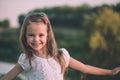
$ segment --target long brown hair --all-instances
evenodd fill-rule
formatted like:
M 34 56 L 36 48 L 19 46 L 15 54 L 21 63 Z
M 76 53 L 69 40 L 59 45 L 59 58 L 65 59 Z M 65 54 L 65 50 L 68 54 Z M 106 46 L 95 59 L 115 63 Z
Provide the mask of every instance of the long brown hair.
M 42 12 L 40 13 L 32 13 L 28 14 L 24 20 L 23 24 L 21 29 L 20 38 L 19 37 L 20 41 L 21 47 L 23 51 L 26 55 L 27 57 L 25 58 L 29 60 L 29 61 L 30 66 L 32 67 L 31 62 L 32 57 L 33 59 L 33 53 L 32 55 L 33 51 L 29 45 L 27 43 L 26 34 L 28 25 L 32 22 L 41 22 L 47 25 L 47 32 L 48 34 L 46 47 L 47 49 L 47 57 L 48 55 L 51 56 L 60 64 L 61 68 L 61 72 L 64 72 L 65 70 L 65 62 L 63 58 L 62 51 L 58 50 L 57 47 L 53 32 L 50 21 L 49 20 L 46 14 Z

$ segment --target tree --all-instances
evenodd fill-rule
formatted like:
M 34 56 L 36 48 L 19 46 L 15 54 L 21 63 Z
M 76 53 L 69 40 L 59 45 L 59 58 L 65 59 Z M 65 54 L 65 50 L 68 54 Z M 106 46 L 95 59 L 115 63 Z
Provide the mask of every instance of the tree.
M 0 22 L 0 27 L 3 28 L 9 28 L 10 27 L 10 23 L 8 19 L 4 19 L 4 20 Z
M 21 27 L 23 23 L 25 16 L 25 14 L 20 14 L 22 15 L 19 15 L 18 19 L 19 27 Z
M 85 28 L 87 32 L 86 33 L 89 39 L 89 42 L 91 50 L 91 54 L 88 54 L 90 61 L 92 61 L 91 64 L 97 66 L 105 68 L 112 68 L 116 66 L 119 66 L 120 65 L 119 61 L 120 61 L 119 55 L 120 56 L 119 50 L 120 50 L 120 23 L 119 25 L 120 19 L 120 15 L 119 13 L 114 11 L 110 8 L 106 7 L 103 7 L 98 10 L 97 9 L 97 13 L 93 13 L 92 15 L 87 15 L 85 16 L 86 22 L 85 20 L 84 26 L 87 28 Z M 92 80 L 92 77 L 88 76 L 89 80 L 91 78 Z M 100 78 L 98 79 L 103 80 L 104 79 Z M 95 79 L 97 79 L 98 80 L 97 76 Z

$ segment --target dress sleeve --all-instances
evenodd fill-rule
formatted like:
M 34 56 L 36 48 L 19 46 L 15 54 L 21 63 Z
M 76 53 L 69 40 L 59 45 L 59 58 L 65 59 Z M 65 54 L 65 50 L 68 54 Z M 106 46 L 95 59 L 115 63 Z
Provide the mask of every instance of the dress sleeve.
M 18 61 L 18 62 L 25 72 L 29 70 L 30 70 L 30 66 L 28 60 L 26 58 L 26 54 L 22 53 L 19 58 Z
M 63 54 L 66 64 L 65 66 L 68 67 L 70 58 L 69 52 L 64 48 L 60 49 L 63 51 Z

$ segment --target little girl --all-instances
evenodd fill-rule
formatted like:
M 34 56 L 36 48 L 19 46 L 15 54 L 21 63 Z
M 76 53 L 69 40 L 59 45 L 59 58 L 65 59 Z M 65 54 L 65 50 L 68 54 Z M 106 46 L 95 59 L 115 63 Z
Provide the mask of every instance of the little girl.
M 80 71 L 87 74 L 102 75 L 114 75 L 120 72 L 120 67 L 116 68 L 112 70 L 104 69 L 95 67 L 88 65 L 86 65 L 76 60 L 70 56 L 68 52 L 65 48 L 57 49 L 56 43 L 52 29 L 50 22 L 48 18 L 45 13 L 32 13 L 27 15 L 22 26 L 22 27 L 20 35 L 20 42 L 23 52 L 20 56 L 18 62 L 12 70 L 10 71 L 2 78 L 0 80 L 11 80 L 15 77 L 20 73 L 22 72 L 26 73 L 26 78 L 27 76 L 28 80 L 63 80 L 64 73 L 67 67 L 69 66 L 72 68 Z

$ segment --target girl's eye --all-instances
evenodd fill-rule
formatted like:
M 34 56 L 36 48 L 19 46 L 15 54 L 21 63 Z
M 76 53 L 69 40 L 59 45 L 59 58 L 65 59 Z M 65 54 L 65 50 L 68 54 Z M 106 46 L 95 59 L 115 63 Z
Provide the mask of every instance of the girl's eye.
M 41 37 L 45 35 L 43 34 L 38 35 Z
M 35 36 L 32 34 L 28 34 L 28 36 Z

